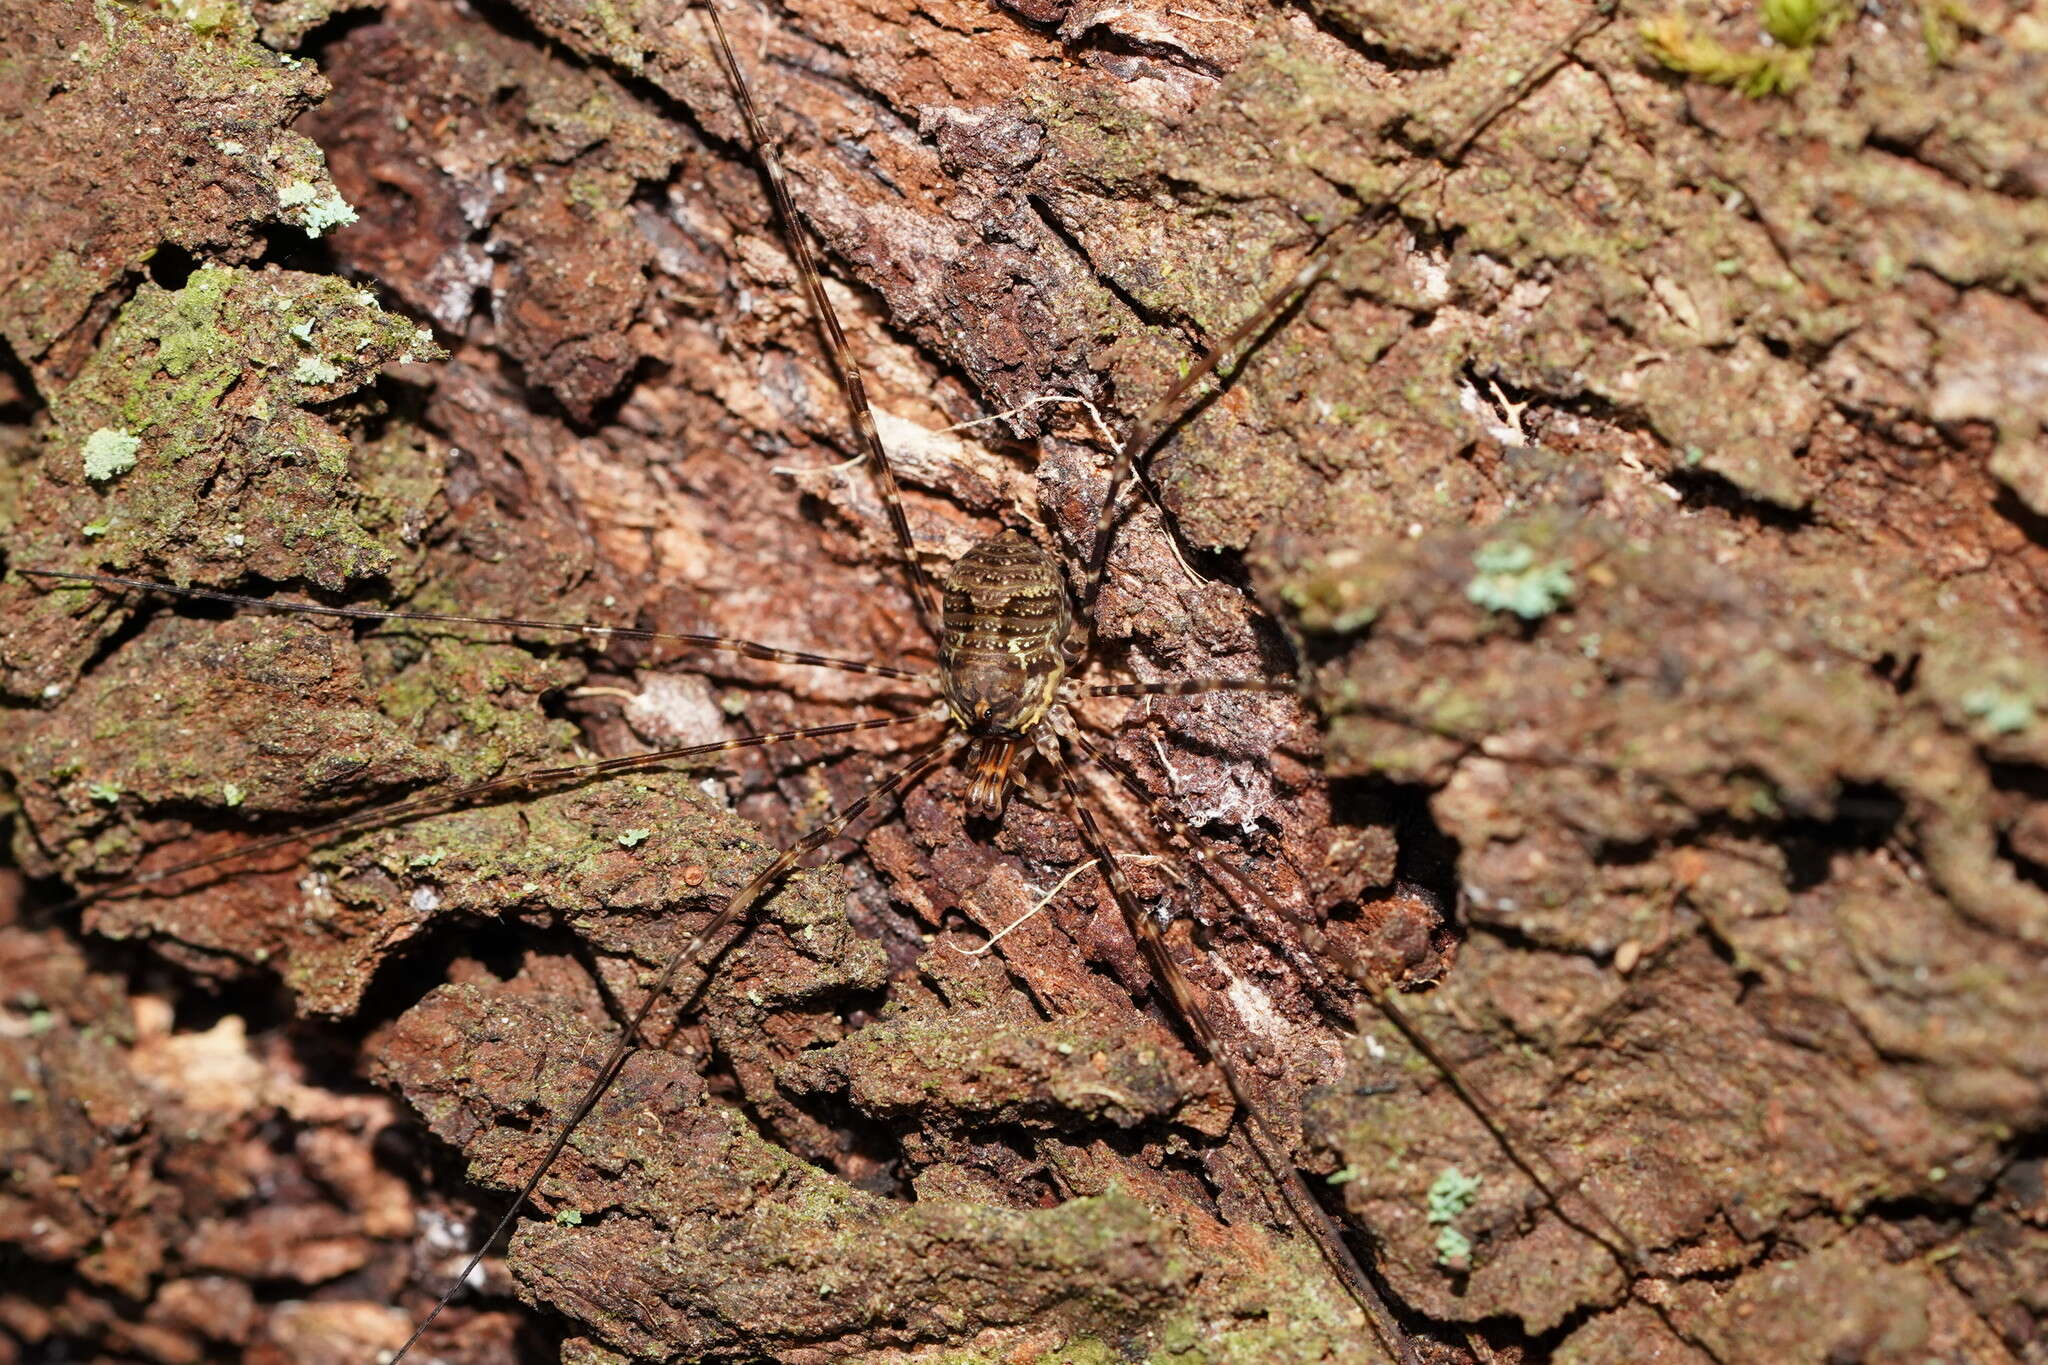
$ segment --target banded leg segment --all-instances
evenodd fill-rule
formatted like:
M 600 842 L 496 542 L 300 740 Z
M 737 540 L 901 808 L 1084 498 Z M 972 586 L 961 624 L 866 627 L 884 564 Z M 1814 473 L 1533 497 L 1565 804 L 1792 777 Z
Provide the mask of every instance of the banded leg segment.
M 852 413 L 861 444 L 898 542 L 913 599 L 927 632 L 935 641 L 938 637 L 938 598 L 917 555 L 895 474 L 878 433 L 863 374 L 853 356 L 841 323 L 825 290 L 805 224 L 796 211 L 783 167 L 728 38 L 715 0 L 701 0 L 715 39 L 714 49 L 728 81 L 771 194 L 807 300 Z
M 700 962 L 705 972 L 680 1002 L 686 1006 L 709 979 L 711 969 L 738 935 L 728 936 L 760 899 L 807 854 L 823 846 L 879 800 L 918 781 L 949 758 L 962 737 L 951 732 L 931 742 L 905 763 L 756 873 L 709 922 L 672 953 L 622 1029 L 620 1037 L 529 1176 L 445 1292 L 387 1363 L 398 1365 L 462 1289 L 490 1249 L 496 1245 L 531 1198 L 577 1128 L 594 1109 L 633 1051 L 650 1016 L 684 967 Z
M 218 853 L 141 873 L 72 898 L 59 908 L 74 908 L 185 875 L 285 848 L 378 828 L 393 821 L 437 813 L 473 804 L 485 797 L 566 785 L 591 778 L 642 769 L 664 763 L 796 740 L 834 736 L 942 719 L 930 711 L 907 716 L 892 716 L 806 727 L 580 763 L 527 770 L 445 792 L 433 793 L 357 813 Z
M 1584 1233 L 1615 1258 L 1625 1274 L 1640 1271 L 1645 1260 L 1635 1240 L 1590 1196 L 1580 1195 L 1597 1227 L 1591 1227 L 1566 1209 L 1561 1190 L 1575 1188 L 1578 1182 L 1557 1167 L 1539 1143 L 1527 1137 L 1484 1092 L 1477 1088 L 1394 999 L 1391 990 L 1380 985 L 1368 967 L 1312 923 L 1285 911 L 1267 891 L 1231 861 L 1211 853 L 1197 834 L 1166 805 L 1144 790 L 1130 767 L 1073 728 L 1062 731 L 1083 753 L 1103 766 L 1161 827 L 1186 845 L 1200 875 L 1229 900 L 1241 894 L 1256 900 L 1271 917 L 1296 923 L 1306 950 L 1334 957 L 1341 973 L 1366 995 L 1375 1008 L 1436 1071 L 1491 1136 L 1512 1165 L 1528 1179 L 1557 1218 Z M 1301 962 L 1297 954 L 1288 953 L 1290 960 L 1314 980 L 1324 979 L 1319 961 Z
M 1099 684 L 1082 687 L 1080 695 L 1087 698 L 1108 697 L 1180 697 L 1221 692 L 1254 693 L 1295 693 L 1300 685 L 1293 679 L 1259 678 L 1191 678 L 1123 684 Z
M 1327 273 L 1339 255 L 1393 220 L 1403 199 L 1429 173 L 1455 165 L 1493 122 L 1564 64 L 1579 43 L 1610 23 L 1616 10 L 1613 0 L 1601 0 L 1543 59 L 1484 105 L 1446 146 L 1441 157 L 1418 165 L 1398 181 L 1382 200 L 1338 224 L 1317 242 L 1291 276 L 1172 383 L 1145 410 L 1118 449 L 1091 542 L 1079 604 L 1083 619 L 1092 622 L 1095 599 L 1105 573 L 1110 532 L 1118 517 L 1123 485 L 1181 414 L 1190 395 L 1213 377 L 1232 374 L 1248 353 L 1297 301 Z
M 1097 861 L 1118 908 L 1157 982 L 1200 1048 L 1217 1067 L 1233 1099 L 1251 1145 L 1297 1219 L 1303 1224 L 1334 1274 L 1366 1314 L 1379 1340 L 1404 1365 L 1420 1365 L 1414 1347 L 1350 1250 L 1338 1228 L 1311 1193 L 1292 1160 L 1266 1128 L 1249 1087 L 1214 1022 L 1202 992 L 1173 957 L 1162 927 L 1140 907 L 1115 858 L 1111 855 L 1056 734 L 1045 729 L 1040 747 L 1060 778 L 1085 846 Z
M 728 637 L 509 617 L 470 616 L 274 600 L 122 577 L 23 567 L 15 571 L 26 577 L 57 580 L 108 588 L 142 591 L 247 608 L 357 620 L 477 625 L 522 630 L 559 631 L 601 640 L 616 638 L 675 643 L 767 661 L 818 667 L 933 686 L 930 676 L 886 665 L 770 646 Z

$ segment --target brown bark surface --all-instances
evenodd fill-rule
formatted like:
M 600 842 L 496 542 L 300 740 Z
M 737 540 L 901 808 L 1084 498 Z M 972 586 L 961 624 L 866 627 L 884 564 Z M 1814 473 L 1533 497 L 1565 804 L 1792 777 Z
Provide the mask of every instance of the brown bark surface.
M 727 13 L 870 385 L 928 565 L 1014 527 L 1079 563 L 1104 492 L 1115 433 L 1346 218 L 1404 186 L 1391 226 L 1354 246 L 1150 461 L 1165 514 L 1136 500 L 1113 541 L 1091 677 L 1299 676 L 1302 692 L 1081 707 L 1137 780 L 1277 905 L 1216 894 L 1183 861 L 1130 860 L 1284 1144 L 1349 1229 L 1429 1361 L 2048 1361 L 2048 431 L 2048 14 L 2022 4 L 1817 5 L 1809 32 L 1735 3 L 1629 4 L 1452 163 L 1458 130 L 1583 15 L 1573 3 L 816 4 Z M 697 12 L 680 0 L 187 0 L 159 5 L 0 2 L 0 521 L 8 567 L 99 571 L 268 597 L 716 633 L 915 668 L 930 657 L 890 534 Z M 918 688 L 623 639 L 253 613 L 0 580 L 0 751 L 15 864 L 0 890 L 0 1359 L 365 1360 L 401 1341 L 554 1133 L 660 962 L 767 858 L 865 791 L 936 727 L 911 725 L 497 800 L 72 909 L 67 894 L 347 813 L 546 765 L 902 711 Z M 995 822 L 968 817 L 962 777 L 941 773 L 790 880 L 618 1078 L 503 1251 L 423 1347 L 439 1360 L 1379 1361 L 1382 1349 L 1290 1218 L 1092 871 L 1042 769 Z M 1363 961 L 1570 1188 L 1555 1209 L 1345 975 Z M 1119 848 L 1163 852 L 1142 805 L 1096 782 Z M 1642 1251 L 1635 1264 L 1593 1235 L 1606 1218 Z

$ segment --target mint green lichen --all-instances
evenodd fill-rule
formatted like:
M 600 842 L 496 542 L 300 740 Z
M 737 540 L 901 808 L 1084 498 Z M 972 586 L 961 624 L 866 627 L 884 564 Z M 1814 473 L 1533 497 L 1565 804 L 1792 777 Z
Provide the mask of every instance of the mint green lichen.
M 581 1226 L 583 1219 L 580 1211 L 572 1208 L 559 1210 L 554 1217 L 555 1223 L 560 1226 Z
M 652 830 L 641 828 L 633 828 L 625 831 L 617 836 L 618 845 L 629 848 L 635 847 L 651 836 Z
M 1961 697 L 1961 706 L 1967 714 L 1984 722 L 1987 727 L 1997 734 L 2014 734 L 2028 729 L 2037 720 L 2034 704 L 2031 698 L 1996 684 L 1987 684 L 1971 689 Z
M 286 219 L 302 227 L 309 238 L 318 238 L 330 229 L 357 222 L 358 214 L 331 185 L 317 186 L 309 181 L 289 180 L 278 186 L 277 199 Z
M 318 357 L 305 357 L 298 361 L 292 372 L 292 377 L 300 383 L 315 385 L 330 383 L 339 378 L 341 373 L 339 368 L 327 361 Z
M 225 805 L 232 808 L 241 806 L 246 797 L 246 791 L 236 783 L 229 781 L 222 784 L 222 796 Z
M 88 794 L 93 800 L 108 804 L 113 804 L 119 801 L 122 794 L 122 787 L 116 782 L 97 781 L 88 784 L 87 789 Z
M 1433 1181 L 1426 1195 L 1428 1207 L 1427 1220 L 1433 1225 L 1448 1224 L 1472 1207 L 1482 1181 L 1480 1177 L 1468 1177 L 1455 1167 L 1447 1167 Z
M 1455 1220 L 1473 1206 L 1482 1178 L 1466 1176 L 1455 1167 L 1447 1167 L 1433 1181 L 1426 1194 L 1428 1223 L 1439 1228 L 1435 1242 L 1439 1263 L 1447 1266 L 1462 1265 L 1468 1261 L 1472 1250 L 1470 1239 L 1453 1226 Z
M 1529 621 L 1547 616 L 1569 600 L 1575 589 L 1568 565 L 1559 561 L 1538 562 L 1534 549 L 1515 541 L 1491 541 L 1480 547 L 1472 558 L 1477 573 L 1466 588 L 1467 599 L 1489 610 L 1510 612 Z
M 96 482 L 105 482 L 132 468 L 141 444 L 139 437 L 117 428 L 100 427 L 88 436 L 82 447 L 83 466 L 87 478 Z

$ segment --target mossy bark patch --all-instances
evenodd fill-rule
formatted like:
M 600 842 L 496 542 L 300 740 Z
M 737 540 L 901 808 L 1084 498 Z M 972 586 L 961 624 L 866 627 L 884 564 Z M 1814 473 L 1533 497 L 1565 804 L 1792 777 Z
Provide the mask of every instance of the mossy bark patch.
M 307 228 L 306 205 L 341 203 L 316 145 L 289 127 L 327 89 L 314 67 L 261 48 L 240 32 L 194 27 L 155 7 L 76 0 L 0 6 L 10 52 L 0 91 L 0 196 L 9 206 L 0 226 L 0 334 L 44 382 L 62 383 L 90 353 L 92 337 L 125 293 L 124 281 L 164 251 L 228 261 L 248 260 L 260 252 L 264 225 L 293 223 Z
M 378 308 L 374 294 L 335 277 L 209 267 L 196 271 L 175 291 L 144 283 L 76 377 L 52 397 L 36 464 L 22 482 L 21 531 L 11 544 L 13 566 L 161 577 L 181 585 L 230 586 L 245 575 L 305 581 L 334 591 L 365 577 L 404 577 L 405 534 L 425 519 L 437 485 L 432 471 L 393 461 L 369 479 L 349 434 L 372 417 L 374 406 L 341 407 L 389 366 L 438 356 L 431 334 Z M 6 608 L 0 681 L 19 696 L 62 690 L 86 653 L 128 617 L 121 607 L 91 592 L 49 592 L 15 578 L 0 587 Z M 132 464 L 95 478 L 89 449 L 116 433 Z

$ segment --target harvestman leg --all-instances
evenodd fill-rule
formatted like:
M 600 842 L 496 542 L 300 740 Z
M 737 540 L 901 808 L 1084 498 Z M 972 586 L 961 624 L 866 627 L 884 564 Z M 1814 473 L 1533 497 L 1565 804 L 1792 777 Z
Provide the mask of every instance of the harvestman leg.
M 620 1037 L 530 1175 L 433 1309 L 423 1318 L 390 1361 L 393 1365 L 402 1360 L 463 1288 L 472 1273 L 525 1206 L 573 1134 L 600 1099 L 638 1043 L 642 1028 L 683 967 L 699 962 L 705 973 L 681 1002 L 687 1005 L 701 988 L 726 945 L 707 955 L 704 950 L 727 936 L 765 892 L 805 856 L 829 841 L 877 801 L 918 781 L 951 757 L 964 737 L 950 732 L 927 744 L 905 763 L 757 872 L 706 925 L 673 952 L 624 1025 Z
M 731 637 L 507 617 L 476 616 L 283 601 L 107 575 L 24 567 L 17 570 L 22 576 L 113 589 L 137 590 L 245 608 L 367 621 L 479 625 L 522 630 L 561 631 L 600 640 L 627 639 L 674 643 L 767 661 L 810 666 L 932 685 L 930 676 L 881 664 L 770 646 Z
M 1205 385 L 1224 383 L 1263 338 L 1330 269 L 1344 250 L 1367 239 L 1396 217 L 1401 200 L 1426 176 L 1457 164 L 1490 125 L 1568 61 L 1578 44 L 1607 26 L 1616 14 L 1615 0 L 1600 0 L 1538 63 L 1484 104 L 1444 148 L 1441 158 L 1410 170 L 1383 198 L 1336 226 L 1313 246 L 1295 273 L 1175 380 L 1145 410 L 1117 450 L 1092 536 L 1077 617 L 1092 634 L 1093 608 L 1106 572 L 1110 535 L 1121 513 L 1123 484 L 1145 473 L 1144 461 Z M 1467 1082 L 1357 963 L 1344 963 L 1344 967 L 1392 1024 L 1436 1067 L 1563 1220 L 1585 1230 L 1565 1213 L 1552 1187 L 1516 1149 L 1495 1108 Z M 1207 691 L 1292 691 L 1292 685 L 1265 679 L 1209 679 L 1091 686 L 1081 690 L 1084 696 L 1185 696 Z M 1615 1239 L 1588 1232 L 1630 1270 L 1642 1261 L 1635 1243 L 1596 1205 L 1594 1213 Z M 1196 858 L 1198 867 L 1209 872 L 1210 859 Z
M 567 787 L 595 777 L 645 769 L 666 763 L 791 741 L 834 736 L 938 720 L 936 712 L 927 712 L 826 724 L 573 764 L 530 769 L 462 787 L 380 806 L 213 854 L 136 874 L 73 898 L 60 909 L 118 897 L 125 891 L 155 885 L 202 870 L 243 861 L 283 848 L 380 828 L 393 822 L 473 805 L 487 797 L 514 793 L 533 794 L 545 788 Z
M 1171 999 L 1179 1016 L 1225 1080 L 1251 1145 L 1297 1219 L 1302 1223 L 1340 1283 L 1364 1306 L 1376 1336 L 1405 1365 L 1419 1365 L 1419 1358 L 1392 1313 L 1349 1248 L 1336 1225 L 1308 1189 L 1291 1158 L 1266 1129 L 1249 1088 L 1214 1023 L 1202 993 L 1173 957 L 1162 926 L 1141 908 L 1108 847 L 1067 760 L 1060 737 L 1050 728 L 1041 732 L 1039 747 L 1056 771 L 1085 846 L 1097 862 L 1128 929 L 1144 955 L 1159 989 Z
M 1184 844 L 1200 875 L 1228 900 L 1242 894 L 1256 900 L 1273 918 L 1295 923 L 1308 949 L 1334 955 L 1341 970 L 1415 1050 L 1430 1062 L 1489 1133 L 1512 1164 L 1528 1178 L 1558 1217 L 1600 1243 L 1628 1274 L 1639 1270 L 1644 1260 L 1639 1245 L 1591 1198 L 1584 1200 L 1600 1228 L 1590 1228 L 1567 1212 L 1558 1189 L 1575 1187 L 1578 1182 L 1557 1168 L 1539 1143 L 1527 1142 L 1495 1104 L 1463 1076 L 1459 1068 L 1429 1039 L 1412 1016 L 1395 1003 L 1391 991 L 1378 985 L 1367 967 L 1299 916 L 1288 913 L 1267 891 L 1227 859 L 1210 853 L 1200 836 L 1164 803 L 1143 789 L 1135 773 L 1117 757 L 1091 742 L 1077 727 L 1063 728 L 1063 736 L 1113 775 L 1126 792 L 1143 806 L 1157 825 Z M 1523 1144 L 1549 1172 L 1548 1180 L 1522 1151 Z M 1319 964 L 1298 964 L 1320 975 Z
M 767 182 L 814 319 L 837 377 L 853 412 L 860 443 L 895 534 L 919 617 L 931 639 L 939 636 L 939 604 L 932 583 L 918 559 L 896 477 L 879 436 L 861 370 L 853 356 L 839 318 L 826 293 L 805 224 L 796 211 L 779 158 L 774 153 L 768 131 L 732 49 L 714 0 L 699 0 L 716 38 L 714 48 L 752 142 L 756 161 Z
M 1192 395 L 1215 375 L 1226 379 L 1265 335 L 1329 270 L 1343 250 L 1368 238 L 1397 215 L 1401 201 L 1428 173 L 1457 164 L 1487 127 L 1568 61 L 1577 45 L 1613 21 L 1617 0 L 1601 0 L 1535 65 L 1486 103 L 1447 145 L 1440 160 L 1420 164 L 1400 179 L 1382 199 L 1338 224 L 1316 243 L 1287 283 L 1267 296 L 1256 308 L 1173 382 L 1146 409 L 1118 449 L 1092 538 L 1079 603 L 1083 619 L 1092 621 L 1092 609 L 1106 570 L 1109 536 L 1119 516 L 1122 487 L 1187 408 Z

